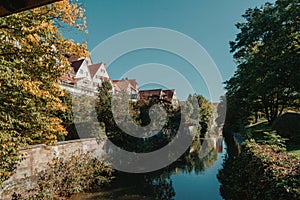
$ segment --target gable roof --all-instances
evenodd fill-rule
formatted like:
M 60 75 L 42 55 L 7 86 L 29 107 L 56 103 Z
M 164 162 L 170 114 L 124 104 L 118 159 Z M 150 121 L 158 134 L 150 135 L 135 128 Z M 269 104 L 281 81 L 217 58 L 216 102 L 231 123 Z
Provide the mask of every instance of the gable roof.
M 88 69 L 92 78 L 93 78 L 101 66 L 102 65 L 102 61 L 101 63 L 90 65 L 89 64 Z
M 118 91 L 122 91 L 127 90 L 129 86 L 130 86 L 137 90 L 137 83 L 135 79 L 124 79 L 120 80 L 112 80 L 113 84 L 116 88 Z
M 137 84 L 138 86 L 136 79 L 127 79 L 127 82 L 128 80 L 130 84 L 136 89 L 137 89 Z
M 124 91 L 127 90 L 129 83 L 129 82 L 122 80 L 118 81 L 120 80 L 116 81 L 113 82 L 116 87 L 117 85 L 117 87 L 120 91 Z
M 82 60 L 78 60 L 71 62 L 71 66 L 72 66 L 75 72 L 76 73 L 77 73 L 80 67 L 84 61 L 84 59 L 80 59 Z

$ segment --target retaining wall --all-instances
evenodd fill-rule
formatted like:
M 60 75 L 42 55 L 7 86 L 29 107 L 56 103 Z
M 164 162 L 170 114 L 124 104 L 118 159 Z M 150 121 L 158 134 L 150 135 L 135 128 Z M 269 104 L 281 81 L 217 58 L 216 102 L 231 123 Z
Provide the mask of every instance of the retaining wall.
M 28 149 L 21 150 L 21 153 L 25 154 L 25 159 L 21 161 L 16 171 L 8 180 L 3 183 L 3 188 L 0 192 L 0 199 L 2 200 L 11 199 L 11 195 L 16 191 L 25 190 L 32 188 L 36 182 L 36 175 L 47 167 L 47 163 L 52 160 L 54 156 L 61 156 L 66 157 L 70 156 L 75 152 L 89 152 L 96 157 L 101 157 L 103 154 L 103 148 L 104 142 L 98 143 L 95 138 L 91 138 L 87 139 L 84 139 L 60 142 L 55 146 L 37 145 L 32 146 Z

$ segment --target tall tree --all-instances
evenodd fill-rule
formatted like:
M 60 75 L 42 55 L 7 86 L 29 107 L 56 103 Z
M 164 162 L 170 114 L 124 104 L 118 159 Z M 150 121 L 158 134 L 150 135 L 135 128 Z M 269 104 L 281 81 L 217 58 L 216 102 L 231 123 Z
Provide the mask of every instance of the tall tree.
M 253 114 L 259 111 L 263 112 L 270 124 L 288 107 L 293 107 L 299 98 L 300 84 L 297 80 L 300 74 L 299 65 L 300 61 L 299 50 L 300 9 L 299 0 L 278 0 L 273 4 L 267 3 L 260 8 L 248 9 L 243 16 L 247 22 L 239 23 L 235 26 L 241 31 L 238 33 L 234 42 L 230 42 L 231 50 L 238 65 L 238 68 L 233 78 L 226 82 L 226 87 L 228 91 L 228 96 L 239 98 L 249 113 Z
M 75 28 L 81 30 L 85 29 L 84 9 L 80 8 L 78 4 L 74 1 L 63 0 L 56 3 L 23 12 L 0 18 L 0 87 L 0 183 L 9 177 L 19 159 L 18 150 L 26 145 L 39 143 L 54 144 L 57 140 L 57 136 L 67 134 L 60 118 L 55 114 L 59 111 L 64 111 L 66 107 L 60 99 L 64 94 L 59 86 L 58 78 L 68 69 L 69 65 L 67 58 L 62 53 L 74 54 L 78 56 L 87 56 L 87 50 L 85 44 L 76 44 L 72 41 L 65 38 L 60 33 L 59 28 L 66 26 Z

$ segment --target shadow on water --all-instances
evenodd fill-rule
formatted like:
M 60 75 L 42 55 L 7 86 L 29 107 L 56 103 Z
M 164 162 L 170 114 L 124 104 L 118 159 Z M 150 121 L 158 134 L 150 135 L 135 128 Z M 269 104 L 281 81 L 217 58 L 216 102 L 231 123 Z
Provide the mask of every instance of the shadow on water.
M 135 174 L 131 173 L 117 172 L 115 180 L 108 186 L 92 193 L 85 193 L 76 195 L 71 198 L 73 200 L 77 200 L 81 199 L 86 200 L 103 199 L 134 200 L 143 199 L 150 200 L 157 199 L 161 200 L 182 199 L 222 199 L 219 193 L 219 188 L 220 186 L 216 176 L 219 170 L 222 166 L 224 154 L 227 154 L 224 150 L 224 142 L 222 137 L 209 137 L 208 133 L 208 139 L 202 139 L 194 140 L 189 149 L 176 161 L 164 169 L 149 173 L 140 173 Z

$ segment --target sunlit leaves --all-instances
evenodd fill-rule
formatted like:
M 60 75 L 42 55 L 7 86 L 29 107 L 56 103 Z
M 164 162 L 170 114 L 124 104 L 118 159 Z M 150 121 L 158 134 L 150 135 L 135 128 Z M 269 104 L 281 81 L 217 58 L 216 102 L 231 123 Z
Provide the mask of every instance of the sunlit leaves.
M 0 18 L 0 102 L 0 152 L 2 156 L 0 158 L 0 170 L 1 178 L 0 183 L 7 178 L 10 173 L 14 170 L 15 164 L 19 159 L 18 151 L 20 147 L 25 147 L 29 144 L 37 144 L 41 143 L 50 144 L 55 144 L 58 136 L 67 134 L 63 122 L 56 113 L 66 111 L 67 107 L 61 99 L 64 94 L 60 89 L 58 79 L 68 68 L 70 64 L 64 54 L 75 55 L 79 57 L 87 55 L 86 44 L 75 44 L 74 42 L 63 37 L 58 30 L 64 26 L 70 28 L 75 28 L 81 30 L 85 30 L 84 10 L 74 1 L 63 0 L 56 3 Z

